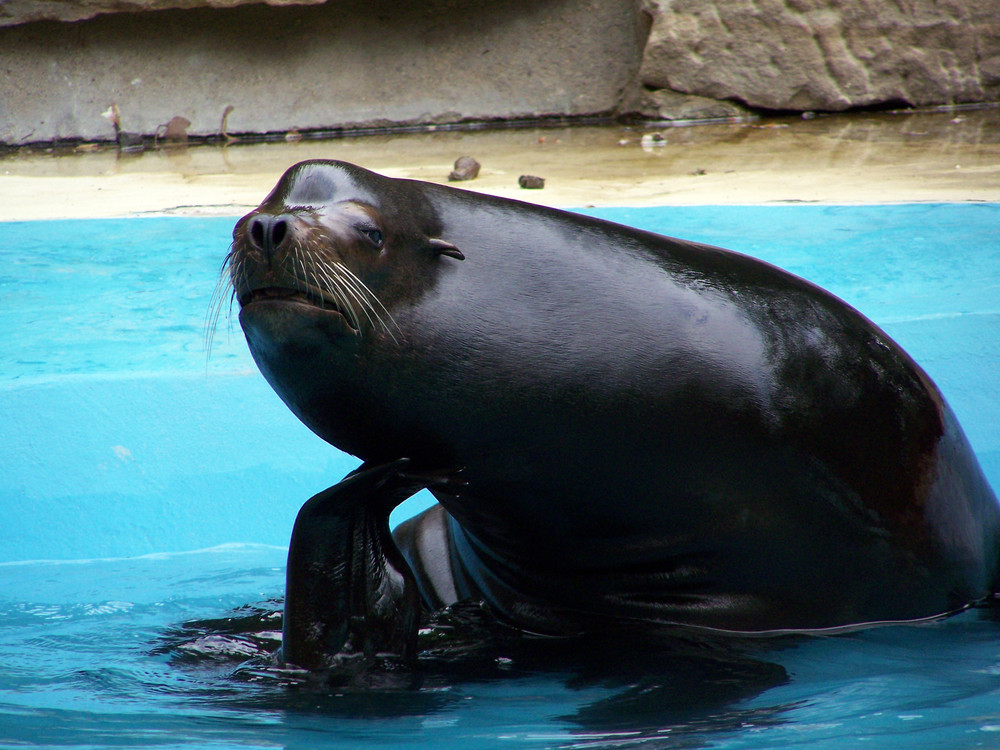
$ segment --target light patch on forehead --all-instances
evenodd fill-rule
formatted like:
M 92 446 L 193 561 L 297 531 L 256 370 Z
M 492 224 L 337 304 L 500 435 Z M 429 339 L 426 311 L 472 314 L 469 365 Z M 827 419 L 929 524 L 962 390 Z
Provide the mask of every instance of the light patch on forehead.
M 376 197 L 372 192 L 363 186 L 347 172 L 339 168 L 323 164 L 307 164 L 301 166 L 291 177 L 290 184 L 284 196 L 284 202 L 289 210 L 302 209 L 314 209 L 337 203 L 348 203 L 353 202 L 377 205 Z

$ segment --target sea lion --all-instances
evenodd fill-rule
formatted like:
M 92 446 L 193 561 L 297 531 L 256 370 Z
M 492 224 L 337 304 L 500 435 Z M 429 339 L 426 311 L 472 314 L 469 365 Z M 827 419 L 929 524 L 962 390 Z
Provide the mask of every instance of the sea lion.
M 410 180 L 391 179 L 343 162 L 307 161 L 290 167 L 261 205 L 238 221 L 226 265 L 250 351 L 264 376 L 296 416 L 325 441 L 365 461 L 357 472 L 307 505 L 297 524 L 289 555 L 285 656 L 305 667 L 322 666 L 349 653 L 413 653 L 415 586 L 428 609 L 470 598 L 484 600 L 500 620 L 524 631 L 558 636 L 635 625 L 742 634 L 829 631 L 946 616 L 994 593 L 1000 565 L 1000 508 L 955 417 L 929 377 L 893 340 L 849 305 L 807 281 L 751 257 L 566 212 Z M 425 485 L 440 503 L 389 534 L 387 516 L 393 504 Z

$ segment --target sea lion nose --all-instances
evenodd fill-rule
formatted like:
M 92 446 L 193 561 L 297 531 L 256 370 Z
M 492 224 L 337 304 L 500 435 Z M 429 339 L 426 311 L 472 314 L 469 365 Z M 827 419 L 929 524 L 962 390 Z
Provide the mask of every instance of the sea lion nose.
M 249 221 L 247 227 L 247 234 L 254 247 L 269 255 L 279 249 L 290 233 L 290 217 L 284 214 L 276 216 L 264 213 L 253 216 Z

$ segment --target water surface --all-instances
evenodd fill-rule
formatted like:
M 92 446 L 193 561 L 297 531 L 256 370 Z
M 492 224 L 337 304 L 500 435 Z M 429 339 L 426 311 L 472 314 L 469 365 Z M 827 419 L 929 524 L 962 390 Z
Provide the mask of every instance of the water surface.
M 427 658 L 421 670 L 370 687 L 324 688 L 238 670 L 243 660 L 270 647 L 283 588 L 285 546 L 298 505 L 357 465 L 300 426 L 257 374 L 238 330 L 221 321 L 210 361 L 203 350 L 204 320 L 234 219 L 149 219 L 0 224 L 5 261 L 0 267 L 0 463 L 0 745 L 7 747 L 578 747 L 841 748 L 866 740 L 875 747 L 988 747 L 1000 745 L 1000 626 L 991 610 L 976 610 L 935 625 L 769 644 L 735 651 L 679 646 L 672 655 L 593 642 L 577 652 L 501 641 L 457 666 Z M 1000 208 L 993 204 L 918 204 L 898 206 L 705 207 L 591 210 L 597 215 L 673 235 L 722 245 L 766 259 L 824 286 L 862 310 L 902 344 L 939 384 L 960 419 L 994 487 L 1000 486 Z M 257 625 L 244 632 L 224 620 L 252 615 Z

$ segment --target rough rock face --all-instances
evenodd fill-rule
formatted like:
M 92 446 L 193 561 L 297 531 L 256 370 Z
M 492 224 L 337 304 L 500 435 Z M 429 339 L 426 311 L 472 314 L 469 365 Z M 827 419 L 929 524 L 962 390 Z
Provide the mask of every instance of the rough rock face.
M 1000 0 L 718 0 L 647 0 L 644 9 L 653 21 L 640 72 L 643 85 L 718 99 L 738 100 L 756 108 L 839 111 L 852 107 L 889 103 L 923 105 L 1000 100 Z
M 39 20 L 72 21 L 84 20 L 105 13 L 132 12 L 199 7 L 211 7 L 226 8 L 254 2 L 265 2 L 270 5 L 297 5 L 320 4 L 326 0 L 1 0 L 0 5 L 0 26 L 11 26 Z

